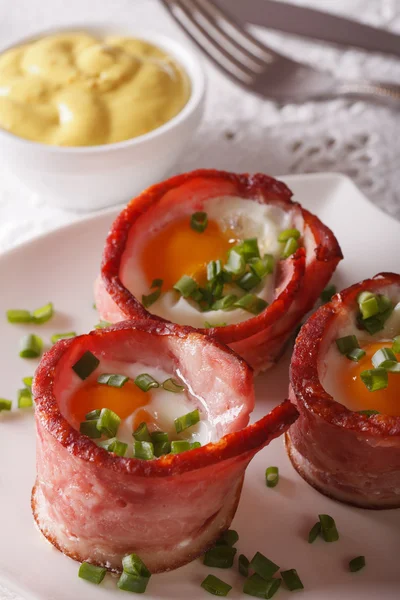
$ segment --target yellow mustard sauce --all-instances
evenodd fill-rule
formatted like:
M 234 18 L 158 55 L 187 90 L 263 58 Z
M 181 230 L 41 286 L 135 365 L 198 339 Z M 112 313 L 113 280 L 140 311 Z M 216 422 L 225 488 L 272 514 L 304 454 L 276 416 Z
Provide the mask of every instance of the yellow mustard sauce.
M 18 136 L 34 141 L 57 146 L 89 146 L 114 143 L 133 138 L 151 131 L 170 120 L 182 110 L 190 97 L 190 83 L 187 75 L 171 56 L 150 43 L 137 39 L 107 35 L 102 41 L 84 32 L 68 32 L 45 37 L 31 43 L 10 49 L 0 56 L 0 127 Z

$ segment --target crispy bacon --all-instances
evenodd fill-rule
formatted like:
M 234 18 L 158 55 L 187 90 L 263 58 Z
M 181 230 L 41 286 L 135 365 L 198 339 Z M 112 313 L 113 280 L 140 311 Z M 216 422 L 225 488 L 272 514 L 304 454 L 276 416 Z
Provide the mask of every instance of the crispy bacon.
M 400 418 L 381 414 L 369 417 L 349 410 L 325 391 L 320 380 L 318 366 L 331 342 L 335 339 L 339 324 L 354 316 L 358 308 L 356 299 L 361 291 L 366 290 L 378 293 L 388 288 L 394 288 L 400 301 L 400 275 L 383 273 L 346 289 L 335 296 L 332 301 L 316 311 L 302 328 L 296 342 L 291 363 L 289 397 L 296 405 L 301 415 L 286 435 L 287 450 L 293 465 L 307 482 L 321 492 L 340 501 L 366 508 L 387 508 L 400 507 Z
M 160 322 L 165 320 L 148 312 L 121 280 L 121 270 L 128 254 L 131 238 L 137 230 L 136 226 L 140 221 L 140 231 L 146 231 L 152 223 L 173 218 L 174 214 L 178 214 L 181 206 L 189 202 L 197 210 L 201 210 L 203 201 L 222 196 L 234 196 L 263 204 L 273 204 L 292 213 L 296 227 L 302 231 L 303 246 L 290 258 L 281 261 L 277 270 L 274 299 L 262 313 L 237 324 L 197 331 L 207 334 L 228 345 L 241 355 L 257 371 L 264 370 L 271 366 L 280 355 L 289 336 L 307 311 L 311 309 L 343 256 L 334 234 L 316 217 L 291 200 L 292 193 L 285 184 L 263 174 L 236 174 L 212 170 L 199 170 L 174 177 L 151 187 L 129 203 L 116 219 L 106 240 L 100 277 L 95 283 L 95 294 L 97 307 L 102 318 L 111 322 L 127 319 L 152 318 Z
M 133 552 L 138 553 L 153 573 L 177 568 L 202 554 L 231 523 L 239 501 L 245 470 L 252 457 L 272 440 L 282 434 L 297 417 L 297 410 L 288 400 L 256 423 L 247 425 L 254 403 L 253 374 L 247 364 L 226 346 L 187 327 L 161 323 L 153 319 L 133 322 L 125 322 L 72 339 L 61 341 L 45 354 L 36 372 L 33 387 L 36 407 L 37 443 L 37 476 L 32 495 L 32 507 L 35 520 L 45 537 L 65 554 L 79 561 L 87 561 L 119 572 L 122 556 Z M 148 461 L 132 458 L 123 458 L 104 450 L 72 426 L 68 400 L 68 386 L 75 375 L 71 367 L 87 349 L 102 359 L 131 363 L 137 361 L 162 368 L 186 381 L 193 403 L 203 402 L 207 418 L 214 426 L 218 440 L 195 450 Z

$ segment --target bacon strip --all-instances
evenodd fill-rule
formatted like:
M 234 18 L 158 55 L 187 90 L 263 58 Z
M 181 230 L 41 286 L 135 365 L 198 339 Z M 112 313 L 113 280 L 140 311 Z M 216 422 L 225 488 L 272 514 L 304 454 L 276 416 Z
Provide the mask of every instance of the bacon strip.
M 339 323 L 346 322 L 358 309 L 356 299 L 361 291 L 366 290 L 378 293 L 390 287 L 394 288 L 400 301 L 400 274 L 383 273 L 355 285 L 339 293 L 327 304 L 314 313 L 302 328 L 296 342 L 291 364 L 289 397 L 296 405 L 301 415 L 285 436 L 288 453 L 294 467 L 307 482 L 321 492 L 340 501 L 365 508 L 389 508 L 400 507 L 400 418 L 381 414 L 369 417 L 352 411 L 337 402 L 324 390 L 319 377 L 318 366 L 331 342 L 335 339 Z
M 342 255 L 338 242 L 332 232 L 316 217 L 291 200 L 292 193 L 285 184 L 263 174 L 236 174 L 212 170 L 199 170 L 174 177 L 151 187 L 129 203 L 116 219 L 106 240 L 100 277 L 95 284 L 96 304 L 102 319 L 112 322 L 126 319 L 151 318 L 163 322 L 162 318 L 148 312 L 137 298 L 125 287 L 121 277 L 121 271 L 125 260 L 124 253 L 129 254 L 130 235 L 134 237 L 136 224 L 140 221 L 140 230 L 145 232 L 150 224 L 179 213 L 180 206 L 190 201 L 196 210 L 201 210 L 204 201 L 214 197 L 234 196 L 263 204 L 273 204 L 292 213 L 297 228 L 302 231 L 303 247 L 288 259 L 280 262 L 275 283 L 275 296 L 273 302 L 260 314 L 238 324 L 198 331 L 209 335 L 233 348 L 257 371 L 264 370 L 271 366 L 280 355 L 292 331 L 311 308 L 330 279 Z
M 79 561 L 88 561 L 115 571 L 120 571 L 122 556 L 135 551 L 154 573 L 177 568 L 202 554 L 231 523 L 239 501 L 245 470 L 252 457 L 273 439 L 284 433 L 297 417 L 297 409 L 287 400 L 259 421 L 246 427 L 254 404 L 253 374 L 247 364 L 227 347 L 188 328 L 147 320 L 123 323 L 69 340 L 61 341 L 45 354 L 36 373 L 33 387 L 36 407 L 37 443 L 37 478 L 32 494 L 32 507 L 35 520 L 45 537 L 65 554 Z M 75 376 L 71 367 L 87 349 L 103 360 L 111 359 L 129 363 L 138 360 L 145 364 L 162 367 L 173 375 L 177 373 L 185 380 L 194 403 L 201 397 L 206 407 L 207 418 L 215 427 L 219 441 L 185 453 L 165 456 L 151 461 L 120 457 L 101 448 L 71 425 L 66 394 L 68 385 Z

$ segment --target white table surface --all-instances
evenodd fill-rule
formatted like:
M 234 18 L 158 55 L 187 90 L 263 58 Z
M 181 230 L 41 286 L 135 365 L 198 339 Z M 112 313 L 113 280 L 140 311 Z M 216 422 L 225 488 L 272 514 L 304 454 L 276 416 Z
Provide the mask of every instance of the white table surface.
M 175 171 L 183 171 L 198 167 L 209 167 L 240 171 L 262 171 L 273 174 L 337 171 L 349 175 L 369 198 L 382 209 L 400 219 L 400 111 L 363 102 L 337 101 L 280 107 L 237 88 L 206 62 L 209 85 L 205 115 L 201 126 L 185 155 L 176 166 Z M 156 0 L 0 0 L 0 37 L 2 44 L 16 40 L 20 36 L 59 24 L 140 20 L 143 27 L 185 38 Z M 78 214 L 57 209 L 45 204 L 40 197 L 24 189 L 2 169 L 0 180 L 0 252 L 38 234 L 79 218 Z M 272 32 L 258 31 L 270 44 L 296 58 L 333 70 L 342 75 L 394 80 L 400 83 L 400 60 L 377 54 L 370 55 L 358 50 L 344 50 Z M 360 19 L 368 23 L 400 32 L 400 0 L 291 0 L 295 3 L 307 5 Z M 10 600 L 17 597 L 0 585 L 0 600 Z

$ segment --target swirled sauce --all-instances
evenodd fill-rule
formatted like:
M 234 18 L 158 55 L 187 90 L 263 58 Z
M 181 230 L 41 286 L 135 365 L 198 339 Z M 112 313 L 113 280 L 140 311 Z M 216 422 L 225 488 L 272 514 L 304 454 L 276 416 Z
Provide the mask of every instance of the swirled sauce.
M 0 127 L 22 138 L 47 144 L 62 146 L 89 146 L 114 143 L 140 136 L 164 124 L 180 112 L 187 102 L 190 95 L 190 83 L 186 74 L 171 56 L 152 44 L 138 39 L 110 36 L 100 40 L 84 32 L 67 32 L 45 37 L 24 45 L 12 48 L 0 56 Z

